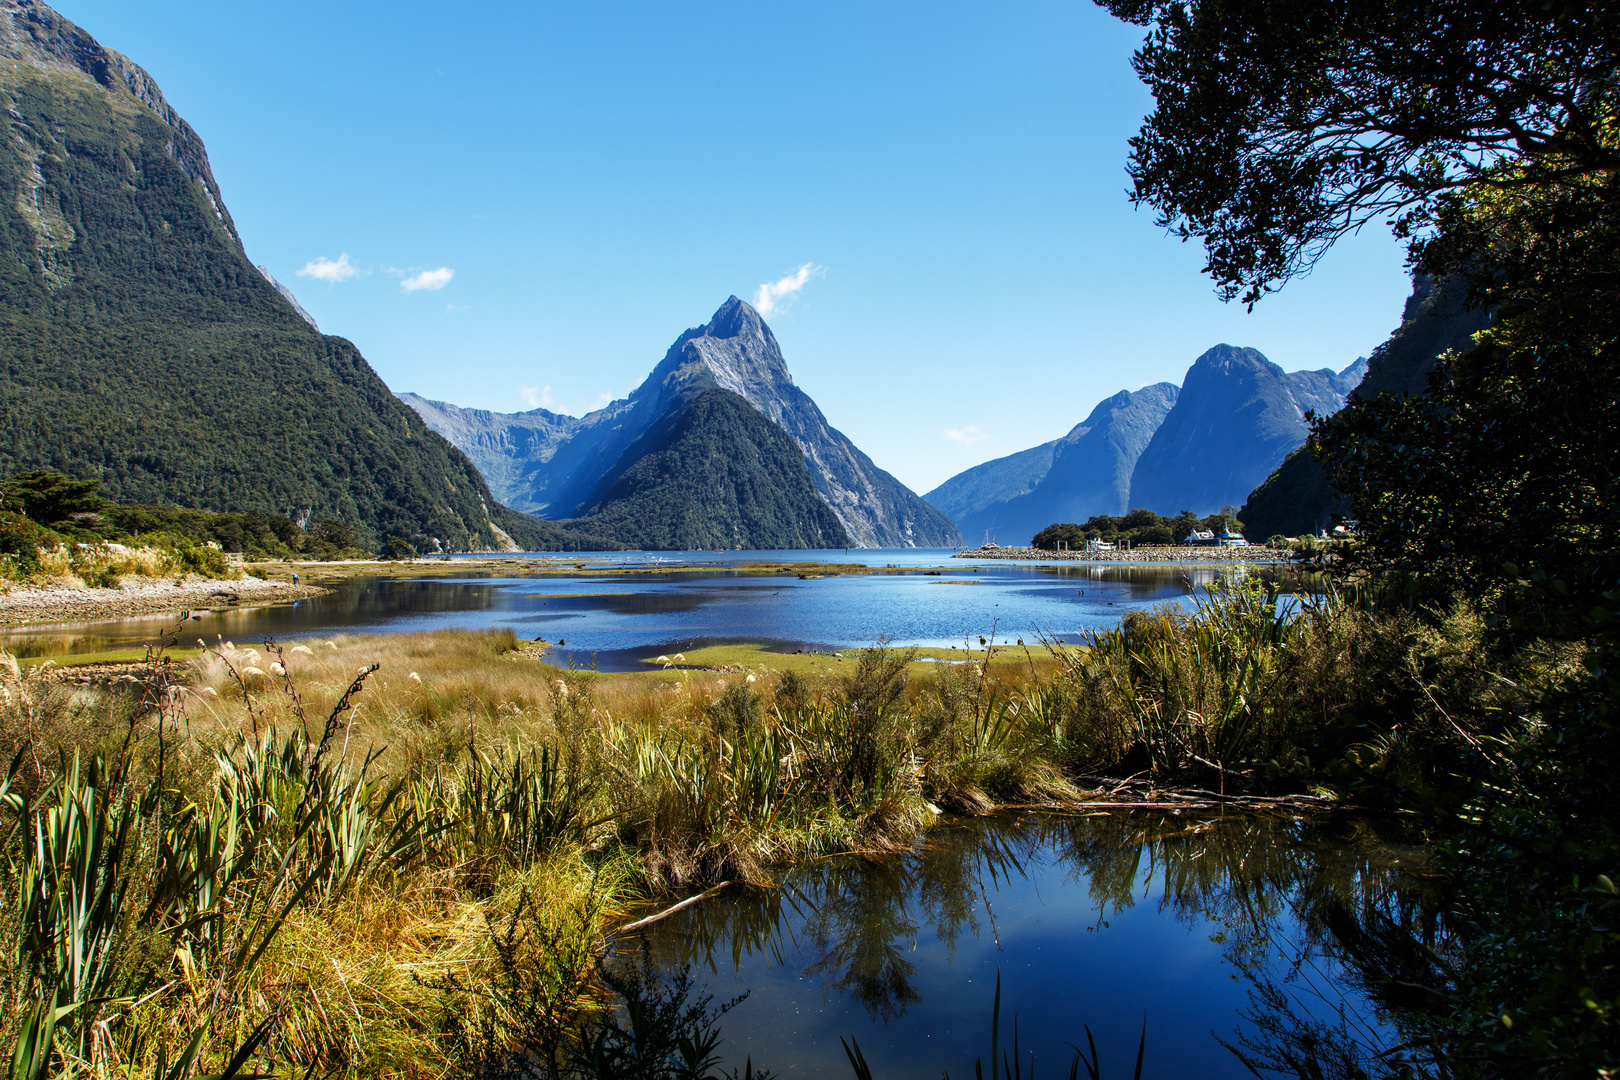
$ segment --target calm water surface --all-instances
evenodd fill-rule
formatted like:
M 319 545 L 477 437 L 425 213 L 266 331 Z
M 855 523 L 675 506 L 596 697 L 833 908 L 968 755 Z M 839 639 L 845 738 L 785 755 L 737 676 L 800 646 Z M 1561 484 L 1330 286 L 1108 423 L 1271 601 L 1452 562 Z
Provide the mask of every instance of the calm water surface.
M 728 1064 L 745 1059 L 789 1076 L 850 1076 L 839 1038 L 854 1035 L 879 1079 L 971 1077 L 974 1057 L 988 1058 L 993 995 L 998 973 L 1002 984 L 1002 1046 L 1010 1048 L 1015 1013 L 1026 1074 L 1033 1051 L 1040 1075 L 1065 1074 L 1089 1024 L 1107 1077 L 1131 1076 L 1145 1018 L 1148 1042 L 1143 1077 L 1251 1077 L 1221 1040 L 1257 1052 L 1274 1034 L 1318 1021 L 1369 1048 L 1393 1044 L 1391 1033 L 1336 953 L 1329 927 L 1338 913 L 1409 909 L 1417 897 L 1418 853 L 1362 836 L 1359 825 L 1325 826 L 1249 815 L 1212 821 L 1117 811 L 1113 816 L 949 819 L 906 855 L 878 860 L 843 858 L 808 864 L 783 875 L 775 890 L 739 890 L 710 899 L 647 928 L 653 960 L 669 970 L 688 963 L 717 1002 L 748 994 L 721 1022 Z
M 624 671 L 661 652 L 723 642 L 760 641 L 780 650 L 852 648 L 890 637 L 895 644 L 946 647 L 995 633 L 1000 641 L 1033 640 L 1041 634 L 1072 642 L 1091 629 L 1115 624 L 1124 612 L 1165 602 L 1182 603 L 1221 574 L 1278 572 L 1234 567 L 1062 563 L 1049 566 L 951 559 L 949 551 L 906 551 L 710 553 L 595 556 L 570 561 L 597 573 L 539 577 L 359 578 L 344 583 L 331 595 L 293 604 L 207 611 L 184 628 L 182 639 L 223 637 L 240 642 L 364 632 L 404 632 L 435 629 L 511 627 L 521 638 L 565 642 L 558 659 Z M 39 625 L 0 636 L 0 644 L 22 655 L 96 651 L 150 640 L 174 622 L 171 616 L 99 622 Z M 893 571 L 803 578 L 795 571 L 767 576 L 733 569 L 682 569 L 671 562 L 677 557 L 682 565 L 737 566 L 754 561 L 860 563 Z M 619 567 L 640 572 L 616 576 Z

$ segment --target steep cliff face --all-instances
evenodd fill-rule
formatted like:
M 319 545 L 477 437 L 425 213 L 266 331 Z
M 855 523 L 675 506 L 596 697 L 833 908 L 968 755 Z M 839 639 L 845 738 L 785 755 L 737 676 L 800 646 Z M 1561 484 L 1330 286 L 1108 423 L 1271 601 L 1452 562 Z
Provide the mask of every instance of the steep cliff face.
M 1096 514 L 1120 515 L 1126 512 L 1133 472 L 1139 458 L 1177 400 L 1178 387 L 1160 382 L 1133 392 L 1125 390 L 1101 402 L 1086 419 L 1063 438 L 960 474 L 925 497 L 938 506 L 943 502 L 957 507 L 953 517 L 967 538 L 978 539 L 986 535 L 1004 544 L 1025 544 L 1037 531 L 1055 522 L 1082 521 Z M 992 485 L 1006 478 L 1024 486 L 1008 491 Z M 1042 453 L 1046 459 L 1038 477 L 1033 473 L 1042 463 Z
M 1290 453 L 1304 443 L 1308 432 L 1304 414 L 1308 407 L 1324 413 L 1336 411 L 1366 363 L 1360 359 L 1341 372 L 1286 373 L 1254 349 L 1221 344 L 1202 354 L 1188 371 L 1175 404 L 1136 463 L 1130 487 L 1129 505 L 1171 515 L 1187 509 L 1202 516 L 1238 503 Z
M 883 471 L 828 422 L 813 400 L 794 384 L 773 334 L 751 306 L 732 296 L 704 326 L 683 332 L 645 381 L 629 397 L 575 420 L 547 413 L 479 414 L 408 395 L 404 398 L 432 426 L 475 459 L 498 490 L 515 505 L 557 519 L 592 515 L 606 492 L 633 462 L 624 455 L 643 432 L 673 407 L 713 388 L 736 394 L 793 438 L 804 455 L 814 487 L 834 512 L 853 544 L 866 547 L 952 546 L 961 538 L 951 521 Z
M 500 507 L 470 462 L 397 400 L 348 341 L 320 335 L 248 259 L 195 131 L 173 111 L 148 73 L 39 2 L 0 0 L 0 418 L 0 474 L 45 467 L 100 481 L 114 500 L 345 519 L 378 540 L 397 535 L 426 548 L 486 549 L 566 544 L 564 531 Z
M 1365 376 L 1351 392 L 1358 397 L 1370 397 L 1382 392 L 1416 395 L 1423 393 L 1436 358 L 1448 350 L 1466 351 L 1474 335 L 1488 325 L 1488 315 L 1482 310 L 1465 310 L 1457 297 L 1436 289 L 1430 279 L 1418 278 L 1404 307 L 1401 323 L 1389 340 L 1379 347 L 1367 362 Z M 1337 519 L 1355 516 L 1351 504 L 1331 488 L 1322 469 L 1307 447 L 1299 448 L 1249 494 L 1239 515 L 1254 536 L 1293 535 L 1317 531 Z

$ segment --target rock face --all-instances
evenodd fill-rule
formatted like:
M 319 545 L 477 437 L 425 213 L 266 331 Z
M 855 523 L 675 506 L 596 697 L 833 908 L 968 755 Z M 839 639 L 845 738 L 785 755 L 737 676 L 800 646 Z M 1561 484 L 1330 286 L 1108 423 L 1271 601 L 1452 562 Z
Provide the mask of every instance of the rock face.
M 1403 310 L 1402 322 L 1390 339 L 1373 352 L 1364 377 L 1352 393 L 1358 397 L 1370 397 L 1382 392 L 1415 395 L 1425 392 L 1427 379 L 1437 357 L 1448 350 L 1464 351 L 1470 346 L 1473 335 L 1489 325 L 1484 310 L 1465 310 L 1457 298 L 1436 289 L 1431 280 L 1418 277 Z M 1291 535 L 1315 532 L 1341 518 L 1354 517 L 1352 505 L 1331 488 L 1321 466 L 1306 447 L 1299 448 L 1250 493 L 1239 515 L 1254 536 Z
M 0 351 L 0 475 L 43 467 L 98 480 L 114 500 L 342 519 L 380 541 L 395 535 L 428 550 L 579 545 L 579 537 L 500 506 L 470 462 L 394 397 L 349 341 L 321 335 L 248 259 L 215 180 L 202 142 L 140 67 L 34 0 L 0 2 Z
M 312 315 L 301 306 L 291 289 L 276 279 L 266 266 L 261 264 L 257 268 L 260 273 L 291 306 L 295 312 L 313 329 L 319 332 L 318 324 Z
M 482 413 L 406 395 L 402 396 L 427 422 L 477 462 L 499 495 L 516 506 L 556 520 L 593 515 L 612 480 L 631 466 L 622 457 L 641 434 L 673 407 L 712 387 L 733 392 L 792 437 L 801 449 L 814 487 L 836 515 L 853 545 L 865 547 L 933 547 L 960 544 L 960 535 L 950 520 L 882 470 L 828 422 L 812 399 L 793 383 L 773 334 L 751 306 L 732 296 L 715 313 L 709 323 L 681 334 L 646 380 L 630 396 L 577 419 L 539 410 L 517 414 Z
M 1310 408 L 1324 414 L 1337 410 L 1366 368 L 1362 358 L 1336 374 L 1330 371 L 1286 373 L 1254 349 L 1221 344 L 1201 355 L 1189 369 L 1175 403 L 1135 464 L 1128 504 L 1171 516 L 1186 509 L 1203 516 L 1238 503 L 1292 452 L 1303 444 L 1309 431 L 1303 414 Z
M 1055 522 L 1081 522 L 1096 514 L 1120 515 L 1127 511 L 1133 473 L 1139 458 L 1179 397 L 1176 385 L 1159 382 L 1134 392 L 1124 390 L 1100 403 L 1084 421 L 1059 440 L 969 469 L 924 496 L 933 505 L 947 511 L 970 540 L 988 538 L 1003 544 L 1025 544 L 1037 531 Z

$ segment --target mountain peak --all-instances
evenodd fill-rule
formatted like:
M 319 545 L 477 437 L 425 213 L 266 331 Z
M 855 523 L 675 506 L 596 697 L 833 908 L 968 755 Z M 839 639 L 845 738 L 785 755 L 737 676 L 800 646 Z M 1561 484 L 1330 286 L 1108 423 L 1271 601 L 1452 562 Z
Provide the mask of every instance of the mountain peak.
M 731 295 L 715 312 L 708 324 L 701 328 L 703 336 L 724 339 L 746 336 L 771 337 L 770 332 L 756 309 L 735 295 Z

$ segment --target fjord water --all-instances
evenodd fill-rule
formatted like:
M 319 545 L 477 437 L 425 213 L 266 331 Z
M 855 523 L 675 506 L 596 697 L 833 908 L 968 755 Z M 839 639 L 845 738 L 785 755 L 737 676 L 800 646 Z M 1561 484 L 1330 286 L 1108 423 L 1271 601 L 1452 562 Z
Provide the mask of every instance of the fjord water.
M 1126 811 L 1091 817 L 1034 815 L 945 820 L 904 855 L 815 861 L 784 873 L 772 888 L 733 889 L 676 913 L 643 931 L 651 960 L 669 972 L 690 964 L 698 987 L 718 1003 L 748 995 L 720 1021 L 727 1063 L 741 1065 L 745 1059 L 786 1076 L 850 1076 L 840 1038 L 855 1037 L 878 1080 L 973 1076 L 973 1060 L 989 1058 L 993 999 L 998 975 L 1002 989 L 1000 1046 L 1011 1055 L 1015 1015 L 1024 1076 L 1033 1053 L 1039 1075 L 1064 1075 L 1090 1026 L 1106 1077 L 1130 1077 L 1146 1024 L 1145 1077 L 1247 1077 L 1253 1075 L 1221 1041 L 1254 1053 L 1315 1021 L 1373 1050 L 1395 1041 L 1334 948 L 1330 930 L 1344 912 L 1408 910 L 1417 894 L 1419 854 L 1371 839 L 1358 824 L 1328 824 L 1252 815 L 1211 818 Z M 620 958 L 635 958 L 637 938 L 619 944 Z
M 220 636 L 240 643 L 350 633 L 510 627 L 522 638 L 566 642 L 553 656 L 561 663 L 595 664 L 603 670 L 633 670 L 651 656 L 707 644 L 748 641 L 783 650 L 860 648 L 886 638 L 897 644 L 949 648 L 992 635 L 1009 644 L 1021 638 L 1033 645 L 1039 635 L 1072 642 L 1090 630 L 1115 624 L 1126 611 L 1165 602 L 1182 603 L 1222 574 L 1261 572 L 1240 567 L 1070 563 L 1038 564 L 950 559 L 951 551 L 866 551 L 745 552 L 588 556 L 570 559 L 543 576 L 481 574 L 443 577 L 362 577 L 342 582 L 332 594 L 292 604 L 201 612 L 181 630 L 181 643 Z M 175 622 L 171 615 L 147 618 L 32 626 L 6 634 L 0 643 L 22 655 L 97 651 L 152 640 Z M 801 576 L 794 563 L 863 565 L 880 571 Z M 785 570 L 761 574 L 748 568 L 761 563 L 788 564 Z

